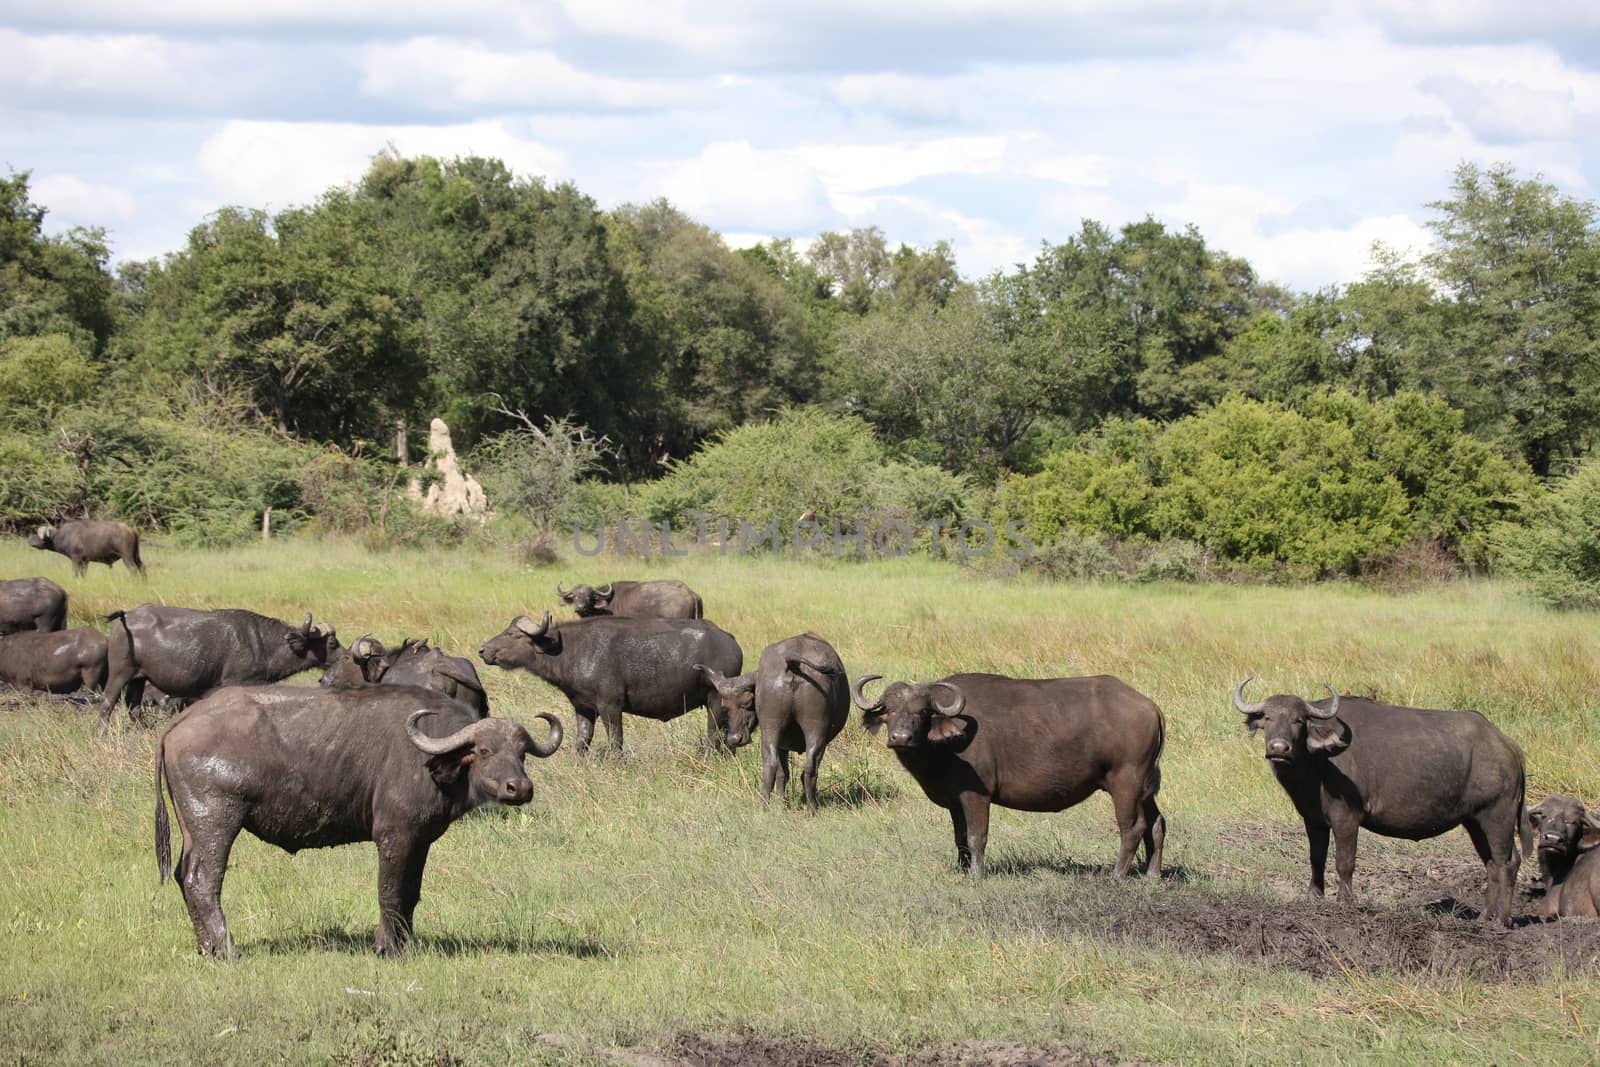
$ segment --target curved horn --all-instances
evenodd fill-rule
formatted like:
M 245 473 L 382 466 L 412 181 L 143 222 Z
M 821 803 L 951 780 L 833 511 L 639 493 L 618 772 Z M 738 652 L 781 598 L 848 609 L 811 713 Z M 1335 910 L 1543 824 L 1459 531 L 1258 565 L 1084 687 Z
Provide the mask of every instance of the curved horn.
M 1248 716 L 1263 714 L 1267 705 L 1265 701 L 1252 704 L 1243 703 L 1243 692 L 1247 685 L 1253 680 L 1253 675 L 1240 682 L 1233 691 L 1233 703 L 1238 711 Z
M 950 683 L 940 681 L 931 683 L 929 688 L 945 688 L 955 694 L 956 701 L 953 706 L 947 707 L 934 701 L 934 707 L 942 714 L 949 716 L 955 716 L 960 715 L 966 704 L 966 697 L 960 688 Z
M 36 534 L 40 539 L 46 539 L 52 536 L 54 532 L 53 526 L 47 525 L 37 527 Z
M 311 632 L 312 624 L 312 613 L 308 612 L 304 622 L 300 628 L 304 632 L 309 634 Z
M 513 625 L 521 632 L 531 638 L 538 638 L 546 635 L 552 622 L 551 613 L 545 612 L 542 623 L 537 627 L 533 627 L 527 615 L 518 616 L 514 621 Z
M 525 751 L 539 758 L 547 758 L 555 754 L 563 741 L 563 727 L 559 718 L 553 714 L 546 712 L 541 712 L 536 716 L 547 721 L 550 727 L 550 731 L 546 740 L 542 743 L 533 738 L 530 733 L 530 743 Z
M 558 594 L 558 597 L 564 601 L 568 599 L 571 595 L 570 591 L 564 590 L 559 582 L 558 582 L 555 587 Z
M 1331 685 L 1324 684 L 1332 696 L 1332 704 L 1326 711 L 1318 710 L 1310 701 L 1305 702 L 1309 713 L 1314 717 L 1321 719 L 1331 719 L 1337 716 L 1338 712 L 1340 697 Z
M 884 676 L 878 674 L 864 675 L 857 680 L 851 691 L 853 702 L 857 708 L 865 712 L 873 712 L 882 708 L 884 703 L 880 700 L 872 704 L 867 703 L 863 693 L 864 686 L 868 683 L 882 678 Z
M 353 643 L 350 649 L 351 656 L 358 661 L 368 659 L 375 655 L 371 647 L 373 641 L 371 633 L 365 633 Z
M 440 755 L 471 744 L 475 741 L 477 733 L 489 720 L 485 719 L 474 722 L 444 738 L 435 738 L 424 735 L 418 730 L 416 723 L 423 716 L 437 713 L 432 709 L 419 709 L 409 715 L 406 724 L 406 730 L 413 744 L 420 750 L 430 755 Z
M 614 592 L 613 587 L 614 583 L 607 583 L 605 586 L 596 588 L 595 592 L 597 596 L 603 599 L 608 599 L 612 597 Z
M 1600 830 L 1600 819 L 1593 813 L 1585 809 L 1585 823 L 1589 828 Z

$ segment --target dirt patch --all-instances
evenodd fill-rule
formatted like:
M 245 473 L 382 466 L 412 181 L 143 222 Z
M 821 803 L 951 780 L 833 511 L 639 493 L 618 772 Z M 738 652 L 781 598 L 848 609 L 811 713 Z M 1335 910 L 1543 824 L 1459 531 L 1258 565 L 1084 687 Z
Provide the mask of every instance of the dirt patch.
M 664 1058 L 693 1067 L 737 1067 L 749 1064 L 769 1064 L 775 1067 L 966 1067 L 1111 1067 L 1129 1062 L 1055 1046 L 1032 1046 L 1002 1041 L 949 1043 L 900 1052 L 874 1048 L 845 1048 L 831 1047 L 800 1039 L 753 1035 L 734 1038 L 713 1038 L 686 1033 L 675 1040 Z

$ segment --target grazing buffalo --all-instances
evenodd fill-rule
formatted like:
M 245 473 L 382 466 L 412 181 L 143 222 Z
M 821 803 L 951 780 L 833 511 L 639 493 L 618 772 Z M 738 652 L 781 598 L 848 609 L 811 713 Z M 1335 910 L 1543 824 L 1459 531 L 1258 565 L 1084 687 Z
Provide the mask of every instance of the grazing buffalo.
M 808 812 L 816 813 L 818 768 L 826 747 L 847 723 L 850 703 L 848 680 L 841 660 L 831 645 L 815 634 L 808 633 L 771 644 L 762 651 L 757 670 L 730 679 L 709 667 L 697 665 L 717 689 L 727 718 L 726 743 L 733 749 L 749 743 L 753 730 L 760 727 L 763 770 L 762 799 L 768 801 L 775 785 L 781 798 L 789 781 L 789 753 L 803 751 L 802 786 Z
M 582 583 L 566 591 L 558 583 L 556 590 L 562 603 L 572 606 L 579 617 L 605 616 L 698 619 L 705 617 L 701 597 L 684 583 L 676 580 L 653 580 L 644 582 L 616 581 L 597 588 Z
M 350 649 L 336 654 L 319 680 L 322 687 L 354 688 L 369 684 L 418 685 L 444 693 L 478 712 L 480 717 L 489 715 L 488 701 L 480 679 L 470 660 L 445 654 L 442 650 L 428 647 L 426 640 L 416 642 L 407 638 L 399 649 L 391 653 L 367 634 L 353 644 Z
M 65 628 L 67 609 L 67 594 L 59 585 L 44 578 L 26 578 L 0 581 L 0 635 L 28 630 L 45 631 L 57 631 Z
M 1593 850 L 1600 845 L 1600 822 L 1577 798 L 1557 794 L 1549 796 L 1526 812 L 1536 835 L 1540 874 L 1547 891 L 1539 914 L 1544 917 L 1600 917 L 1600 861 Z
M 146 680 L 174 698 L 193 699 L 222 686 L 272 683 L 312 668 L 325 667 L 340 647 L 334 629 L 313 624 L 310 613 L 299 628 L 245 609 L 202 610 L 146 604 L 126 612 L 116 611 L 106 617 L 113 622 L 108 637 L 108 677 L 101 703 L 100 732 L 104 732 L 120 696 L 132 710 L 141 703 Z
M 74 575 L 83 575 L 89 562 L 102 562 L 109 567 L 120 558 L 132 572 L 144 574 L 139 551 L 139 534 L 133 527 L 122 523 L 84 519 L 66 521 L 54 526 L 41 526 L 28 539 L 32 548 L 57 552 L 70 558 Z
M 352 690 L 262 686 L 224 688 L 191 707 L 164 732 L 157 746 L 155 840 L 158 869 L 163 882 L 171 869 L 170 835 L 161 785 L 165 777 L 183 842 L 175 873 L 203 953 L 235 957 L 220 900 L 230 850 L 241 828 L 289 852 L 373 840 L 379 855 L 379 923 L 374 948 L 384 956 L 400 951 L 410 934 L 429 848 L 459 817 L 488 800 L 516 806 L 528 802 L 533 789 L 523 764 L 525 753 L 545 759 L 559 748 L 563 731 L 555 716 L 540 713 L 550 726 L 549 738 L 541 744 L 510 719 L 477 719 L 470 710 L 434 691 L 414 687 L 378 686 Z
M 892 683 L 870 704 L 862 694 L 865 684 L 882 676 L 870 675 L 858 680 L 852 694 L 870 732 L 888 726 L 887 744 L 933 802 L 951 812 L 959 865 L 975 877 L 983 874 L 991 804 L 1028 811 L 1053 812 L 1078 804 L 1099 789 L 1111 795 L 1120 834 L 1120 851 L 1112 874 L 1126 875 L 1143 840 L 1149 877 L 1159 877 L 1166 823 L 1154 799 L 1160 786 L 1159 760 L 1164 744 L 1164 718 L 1156 703 L 1113 676 L 1021 680 L 993 674 L 959 674 L 929 684 Z
M 1515 839 L 1524 822 L 1524 754 L 1516 744 L 1475 711 L 1448 711 L 1400 707 L 1337 694 L 1312 703 L 1294 695 L 1275 695 L 1252 705 L 1242 700 L 1248 677 L 1234 689 L 1233 702 L 1251 733 L 1266 730 L 1265 754 L 1277 779 L 1303 819 L 1309 843 L 1312 893 L 1322 896 L 1330 829 L 1335 843 L 1339 900 L 1354 901 L 1353 877 L 1359 828 L 1385 836 L 1421 840 L 1464 825 L 1485 867 L 1488 884 L 1486 917 L 1509 925 L 1516 870 L 1520 862 Z
M 716 689 L 695 665 L 707 665 L 726 675 L 738 675 L 744 662 L 741 648 L 731 635 L 705 620 L 645 619 L 602 616 L 573 620 L 554 625 L 548 612 L 539 624 L 526 615 L 516 617 L 504 632 L 484 643 L 479 654 L 487 665 L 526 669 L 562 691 L 572 704 L 577 718 L 577 752 L 581 757 L 588 752 L 597 716 L 603 721 L 613 750 L 620 755 L 623 744 L 622 714 L 627 713 L 666 722 L 702 705 L 707 709 L 708 744 L 720 745 L 727 721 Z
M 107 668 L 107 639 L 99 631 L 89 627 L 60 631 L 24 631 L 0 638 L 0 680 L 13 686 L 58 694 L 100 689 L 105 683 Z

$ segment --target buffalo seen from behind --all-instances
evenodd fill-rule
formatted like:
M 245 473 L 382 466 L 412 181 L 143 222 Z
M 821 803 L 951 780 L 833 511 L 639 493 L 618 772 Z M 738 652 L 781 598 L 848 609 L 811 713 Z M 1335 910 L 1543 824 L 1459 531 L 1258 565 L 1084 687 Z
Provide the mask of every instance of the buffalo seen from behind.
M 242 609 L 204 610 L 146 604 L 126 612 L 116 611 L 106 617 L 113 622 L 108 635 L 108 668 L 105 691 L 101 701 L 100 732 L 106 729 L 119 698 L 124 699 L 131 712 L 141 704 L 146 680 L 174 698 L 194 699 L 223 686 L 274 683 L 305 670 L 327 666 L 339 647 L 335 629 L 314 624 L 310 613 L 299 627 Z
M 323 687 L 356 688 L 369 684 L 416 685 L 439 691 L 476 711 L 481 717 L 489 714 L 488 700 L 479 676 L 470 661 L 428 646 L 426 640 L 405 639 L 399 648 L 390 651 L 369 635 L 364 635 L 348 649 L 335 652 L 319 680 Z
M 155 849 L 162 882 L 173 868 L 163 780 L 170 794 L 183 845 L 174 872 L 194 927 L 199 952 L 235 957 L 220 899 L 231 846 L 242 829 L 289 852 L 373 840 L 379 855 L 377 953 L 388 955 L 401 950 L 410 935 L 429 849 L 455 820 L 486 801 L 521 806 L 533 791 L 523 761 L 527 753 L 543 759 L 554 754 L 563 739 L 559 719 L 541 712 L 551 729 L 547 741 L 537 742 L 521 725 L 506 719 L 482 718 L 442 694 L 418 687 L 381 685 L 360 689 L 225 687 L 190 708 L 163 733 L 156 750 Z
M 30 630 L 49 632 L 64 629 L 67 615 L 67 593 L 58 584 L 41 577 L 0 581 L 0 635 Z
M 478 653 L 485 663 L 505 669 L 525 669 L 562 691 L 572 705 L 577 719 L 577 754 L 588 753 L 596 719 L 603 720 L 612 749 L 620 755 L 623 748 L 623 713 L 667 722 L 699 706 L 707 709 L 708 745 L 721 745 L 727 722 L 718 692 L 696 665 L 706 665 L 728 676 L 740 674 L 744 653 L 731 635 L 705 620 L 631 618 L 599 616 L 554 624 L 548 612 L 539 623 L 525 615 L 519 616 L 500 634 L 487 641 Z
M 769 800 L 775 785 L 781 798 L 790 779 L 789 754 L 803 752 L 802 787 L 807 810 L 816 813 L 818 769 L 827 746 L 848 721 L 850 702 L 848 680 L 841 659 L 830 644 L 816 635 L 808 633 L 771 644 L 762 651 L 757 670 L 730 678 L 703 664 L 696 665 L 718 691 L 726 721 L 726 744 L 735 749 L 749 743 L 756 728 L 761 731 L 763 801 Z
M 1485 917 L 1509 926 L 1518 855 L 1515 838 L 1525 823 L 1523 751 L 1479 713 L 1402 707 L 1336 694 L 1312 703 L 1294 695 L 1275 695 L 1255 704 L 1242 700 L 1248 677 L 1234 689 L 1233 701 L 1251 733 L 1265 731 L 1265 758 L 1304 822 L 1309 845 L 1312 893 L 1323 896 L 1330 830 L 1335 844 L 1340 901 L 1354 901 L 1353 877 L 1360 828 L 1386 836 L 1420 841 L 1463 825 L 1484 865 L 1488 884 Z
M 1545 897 L 1539 913 L 1541 917 L 1600 917 L 1600 853 L 1594 851 L 1600 844 L 1600 821 L 1577 798 L 1556 794 L 1547 797 L 1527 812 L 1536 836 L 1540 875 L 1545 887 Z
M 1100 789 L 1111 795 L 1121 838 L 1113 875 L 1126 875 L 1142 840 L 1150 877 L 1159 877 L 1166 822 L 1156 803 L 1165 730 L 1162 712 L 1154 702 L 1113 676 L 1022 680 L 993 674 L 957 674 L 929 684 L 892 683 L 871 703 L 863 695 L 864 686 L 881 675 L 859 678 L 851 694 L 872 733 L 887 727 L 887 745 L 932 802 L 950 811 L 959 865 L 975 877 L 983 875 L 991 805 L 1028 811 L 1055 812 L 1076 805 Z
M 19 688 L 61 694 L 102 689 L 105 683 L 107 668 L 107 639 L 98 631 L 88 626 L 69 630 L 17 632 L 0 638 L 0 681 Z
M 579 617 L 603 616 L 698 619 L 704 617 L 702 598 L 683 582 L 675 580 L 652 580 L 643 582 L 616 581 L 597 588 L 586 584 L 578 584 L 568 591 L 557 584 L 556 591 L 562 603 L 571 606 Z
M 53 551 L 68 557 L 75 575 L 83 575 L 89 562 L 103 562 L 109 567 L 119 559 L 133 572 L 143 575 L 143 566 L 139 550 L 139 533 L 132 527 L 122 523 L 85 519 L 67 521 L 53 526 L 40 526 L 29 538 L 28 544 L 35 549 Z

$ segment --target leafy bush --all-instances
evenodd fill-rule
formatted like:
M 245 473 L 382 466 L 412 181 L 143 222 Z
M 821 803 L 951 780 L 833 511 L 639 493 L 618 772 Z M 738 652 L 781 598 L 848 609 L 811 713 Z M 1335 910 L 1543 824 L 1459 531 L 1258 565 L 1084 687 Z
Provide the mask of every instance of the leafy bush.
M 96 370 L 67 336 L 59 333 L 37 337 L 11 337 L 0 341 L 0 415 L 16 426 L 17 421 L 43 422 L 54 412 L 77 403 L 93 389 L 98 376 Z
M 44 437 L 0 432 L 0 525 L 18 528 L 52 521 L 69 512 L 78 499 L 79 483 L 78 474 L 67 454 L 55 448 Z
M 606 439 L 593 437 L 585 428 L 564 419 L 547 419 L 542 430 L 524 415 L 523 425 L 489 438 L 473 452 L 472 463 L 496 511 L 527 516 L 543 534 L 576 521 L 584 509 L 583 479 L 596 471 L 610 450 Z
M 1583 462 L 1573 474 L 1558 483 L 1554 491 L 1535 505 L 1526 524 L 1502 523 L 1493 530 L 1491 540 L 1503 569 L 1527 582 L 1535 596 L 1553 606 L 1574 608 L 1600 608 L 1600 459 Z

